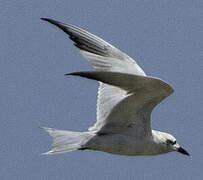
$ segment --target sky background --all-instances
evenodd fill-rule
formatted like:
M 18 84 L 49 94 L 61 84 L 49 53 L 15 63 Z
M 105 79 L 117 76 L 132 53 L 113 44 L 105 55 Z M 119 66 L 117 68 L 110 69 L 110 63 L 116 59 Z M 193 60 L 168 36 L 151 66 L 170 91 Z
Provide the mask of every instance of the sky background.
M 103 1 L 80 0 L 42 1 L 38 0 L 32 1 L 23 0 L 17 1 L 12 0 L 6 1 L 0 0 L 0 117 L 1 121 L 0 128 L 0 174 L 1 180 L 45 180 L 63 180 L 67 179 L 76 180 L 94 179 L 101 180 L 143 179 L 148 180 L 154 179 L 159 180 L 183 179 L 188 180 L 192 179 L 199 180 L 203 178 L 203 117 L 203 97 L 202 93 L 203 85 L 203 0 L 188 0 L 182 1 L 176 0 L 145 0 L 125 1 L 121 0 L 113 1 L 101 0 Z M 158 77 L 166 81 L 174 87 L 176 92 L 159 105 L 152 113 L 152 128 L 168 132 L 174 135 L 178 142 L 192 155 L 188 157 L 175 152 L 157 156 L 138 156 L 132 157 L 113 155 L 101 152 L 91 151 L 79 151 L 53 156 L 43 156 L 39 154 L 50 150 L 51 138 L 39 127 L 43 126 L 78 131 L 84 131 L 95 122 L 96 112 L 97 82 L 72 77 L 68 78 L 63 75 L 75 71 L 90 70 L 91 66 L 78 52 L 64 33 L 54 26 L 40 20 L 41 17 L 47 17 L 77 25 L 101 37 L 114 45 L 135 59 L 148 75 Z

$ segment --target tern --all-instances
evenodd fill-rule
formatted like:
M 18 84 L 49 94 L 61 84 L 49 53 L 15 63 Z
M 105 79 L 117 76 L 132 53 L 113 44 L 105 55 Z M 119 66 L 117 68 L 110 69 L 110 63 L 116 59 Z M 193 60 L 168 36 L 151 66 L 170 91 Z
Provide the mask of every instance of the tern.
M 53 138 L 53 149 L 43 154 L 53 154 L 69 152 L 77 150 L 95 150 L 113 154 L 130 156 L 145 155 L 157 155 L 175 151 L 186 155 L 190 154 L 178 144 L 175 137 L 168 133 L 155 130 L 151 128 L 150 116 L 153 109 L 163 100 L 174 92 L 173 88 L 168 84 L 162 80 L 154 77 L 147 76 L 140 66 L 136 62 L 136 61 L 109 43 L 98 37 L 72 24 L 67 24 L 48 18 L 40 18 L 56 26 L 65 32 L 74 43 L 75 46 L 79 49 L 81 54 L 92 64 L 94 71 L 84 71 L 65 74 L 68 76 L 78 76 L 97 81 L 99 82 L 97 105 L 97 120 L 94 126 L 90 127 L 87 132 L 76 132 L 64 130 L 60 130 L 43 127 Z

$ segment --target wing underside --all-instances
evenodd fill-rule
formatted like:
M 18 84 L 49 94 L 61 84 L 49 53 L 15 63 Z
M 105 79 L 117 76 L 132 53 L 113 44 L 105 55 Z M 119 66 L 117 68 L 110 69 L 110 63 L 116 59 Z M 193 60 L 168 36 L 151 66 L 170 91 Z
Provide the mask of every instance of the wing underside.
M 140 136 L 145 136 L 152 131 L 150 131 L 150 118 L 151 112 L 155 106 L 168 96 L 173 92 L 173 88 L 162 80 L 151 77 L 142 76 L 115 72 L 78 72 L 67 74 L 71 75 L 83 77 L 101 82 L 108 84 L 117 88 L 117 92 L 115 92 L 115 89 L 108 89 L 108 91 L 101 93 L 106 93 L 105 95 L 106 99 L 103 98 L 103 102 L 101 101 L 99 103 L 107 103 L 102 110 L 105 111 L 101 114 L 105 116 L 103 121 L 98 121 L 90 130 L 94 131 L 98 131 L 100 133 L 121 133 L 129 135 Z M 108 101 L 108 96 L 109 92 L 111 95 L 111 99 Z M 113 101 L 113 106 L 111 105 Z M 114 95 L 115 99 L 113 99 Z M 107 90 L 107 88 L 104 89 Z

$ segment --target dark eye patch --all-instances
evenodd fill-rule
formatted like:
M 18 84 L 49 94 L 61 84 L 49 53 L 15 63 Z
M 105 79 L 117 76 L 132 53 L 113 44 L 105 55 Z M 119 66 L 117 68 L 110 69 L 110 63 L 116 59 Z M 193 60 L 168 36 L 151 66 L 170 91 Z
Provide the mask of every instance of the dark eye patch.
M 172 145 L 176 144 L 176 140 L 174 141 L 173 141 L 169 139 L 167 140 L 167 144 L 172 144 Z

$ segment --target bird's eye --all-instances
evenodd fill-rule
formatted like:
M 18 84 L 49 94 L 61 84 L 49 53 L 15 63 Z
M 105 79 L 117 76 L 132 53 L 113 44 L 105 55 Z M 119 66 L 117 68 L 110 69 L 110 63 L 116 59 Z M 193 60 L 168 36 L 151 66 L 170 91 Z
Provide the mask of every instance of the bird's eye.
M 172 144 L 172 145 L 176 144 L 176 140 L 174 141 L 173 141 L 169 139 L 167 140 L 167 144 Z

